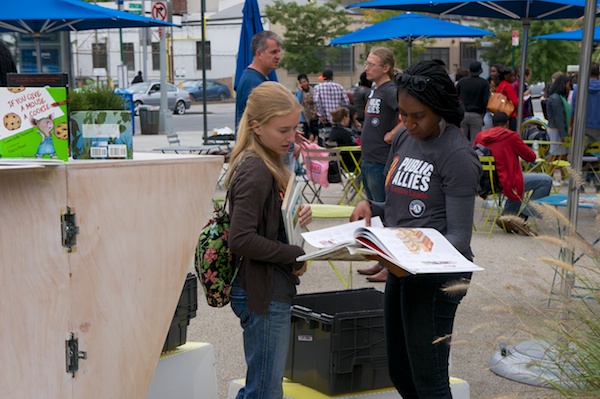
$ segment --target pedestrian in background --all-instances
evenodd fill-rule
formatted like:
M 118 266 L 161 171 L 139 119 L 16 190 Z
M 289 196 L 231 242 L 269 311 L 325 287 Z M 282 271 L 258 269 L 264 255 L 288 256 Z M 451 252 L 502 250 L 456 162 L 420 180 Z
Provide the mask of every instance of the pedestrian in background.
M 243 71 L 236 87 L 234 88 L 236 92 L 236 117 L 235 121 L 236 131 L 240 120 L 245 109 L 248 97 L 253 89 L 262 83 L 268 80 L 268 75 L 273 71 L 277 69 L 281 58 L 282 40 L 280 36 L 271 31 L 263 31 L 254 35 L 251 44 L 251 48 L 253 59 L 250 65 Z
M 357 119 L 362 125 L 364 121 L 365 113 L 365 109 L 367 101 L 372 89 L 372 82 L 366 78 L 366 72 L 362 72 L 359 79 L 359 86 L 354 92 L 353 96 L 352 103 L 356 109 L 357 113 Z
M 7 87 L 7 73 L 17 73 L 16 63 L 9 49 L 3 41 L 0 41 L 0 87 Z
M 298 89 L 296 93 L 296 98 L 303 107 L 303 110 L 300 116 L 300 122 L 302 125 L 305 138 L 310 142 L 313 143 L 317 142 L 318 134 L 318 121 L 314 103 L 314 92 L 311 86 L 307 75 L 303 73 L 300 73 L 297 78 L 298 82 Z
M 391 79 L 395 78 L 394 71 L 395 60 L 392 51 L 385 47 L 374 47 L 370 52 L 365 63 L 366 78 L 373 82 L 373 89 L 367 103 L 361 139 L 361 175 L 363 182 L 365 194 L 370 201 L 385 202 L 385 180 L 384 169 L 389 153 L 391 144 L 400 127 L 398 116 L 397 88 L 395 82 Z M 373 267 L 357 270 L 358 274 L 368 275 L 367 279 L 372 282 L 385 282 L 389 271 L 377 263 Z
M 460 126 L 466 138 L 473 144 L 476 136 L 483 128 L 483 118 L 486 112 L 486 108 L 490 95 L 489 83 L 484 79 L 479 76 L 482 72 L 481 62 L 474 61 L 469 64 L 469 76 L 459 80 L 456 86 L 459 98 L 464 107 L 465 114 Z
M 334 72 L 330 69 L 325 69 L 318 79 L 323 81 L 314 88 L 314 100 L 320 126 L 325 127 L 331 127 L 332 123 L 330 112 L 341 106 L 350 104 L 348 96 L 341 85 L 333 81 Z
M 518 95 L 513 86 L 513 82 L 515 81 L 515 77 L 514 72 L 511 68 L 505 67 L 499 70 L 499 82 L 495 92 L 503 94 L 510 101 L 511 101 L 514 106 L 514 110 L 509 117 L 510 118 L 509 125 L 511 130 L 517 131 L 516 121 L 519 102 Z
M 142 83 L 144 80 L 143 81 L 142 71 L 138 71 L 137 75 L 136 75 L 132 81 L 132 84 L 138 83 Z
M 547 130 L 550 141 L 562 144 L 551 144 L 548 153 L 548 161 L 563 160 L 567 160 L 570 148 L 564 144 L 570 136 L 569 131 L 571 116 L 571 107 L 567 99 L 571 90 L 571 82 L 569 77 L 563 74 L 556 78 L 549 91 L 550 95 L 547 102 L 548 126 Z M 562 181 L 566 181 L 567 175 L 563 168 L 559 168 Z M 553 183 L 558 186 L 562 183 L 557 180 Z

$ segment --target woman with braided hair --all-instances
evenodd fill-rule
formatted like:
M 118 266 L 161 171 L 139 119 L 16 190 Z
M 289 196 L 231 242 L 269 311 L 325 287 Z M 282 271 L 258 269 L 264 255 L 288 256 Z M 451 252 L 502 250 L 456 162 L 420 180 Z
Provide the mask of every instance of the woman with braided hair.
M 397 78 L 399 111 L 404 127 L 395 135 L 385 169 L 385 203 L 361 201 L 355 209 L 350 220 L 366 219 L 368 225 L 372 216 L 381 215 L 387 227 L 425 227 L 438 229 L 468 260 L 474 258 L 470 246 L 475 198 L 481 173 L 480 163 L 470 144 L 459 128 L 463 115 L 455 88 L 447 73 L 434 62 L 426 61 L 412 66 Z M 456 309 L 467 288 L 472 273 L 428 274 L 398 276 L 390 273 L 386 283 L 384 313 L 389 372 L 395 387 L 404 399 L 420 399 L 451 398 L 448 369 L 450 342 Z
M 10 51 L 4 42 L 0 41 L 0 87 L 7 87 L 7 73 L 17 72 L 16 64 L 12 55 Z

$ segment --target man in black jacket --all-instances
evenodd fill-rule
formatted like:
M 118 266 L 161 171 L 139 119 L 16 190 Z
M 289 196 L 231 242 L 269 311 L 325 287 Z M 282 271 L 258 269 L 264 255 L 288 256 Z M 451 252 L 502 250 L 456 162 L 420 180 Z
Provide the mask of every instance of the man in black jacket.
M 485 115 L 487 103 L 490 95 L 490 89 L 488 81 L 478 76 L 482 73 L 481 62 L 475 61 L 469 65 L 470 76 L 461 79 L 457 84 L 457 89 L 460 99 L 464 106 L 465 112 L 464 118 L 460 126 L 464 134 L 470 141 L 473 144 L 475 137 L 483 128 L 483 116 Z

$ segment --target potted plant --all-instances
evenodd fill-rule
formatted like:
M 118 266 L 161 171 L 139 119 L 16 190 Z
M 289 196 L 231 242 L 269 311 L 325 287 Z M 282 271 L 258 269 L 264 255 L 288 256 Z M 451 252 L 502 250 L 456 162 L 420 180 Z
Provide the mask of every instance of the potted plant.
M 133 112 L 128 109 L 126 95 L 121 95 L 105 84 L 96 84 L 69 91 L 69 114 L 71 137 L 71 153 L 74 159 L 98 159 L 119 158 L 131 159 L 133 155 L 132 141 L 133 129 Z

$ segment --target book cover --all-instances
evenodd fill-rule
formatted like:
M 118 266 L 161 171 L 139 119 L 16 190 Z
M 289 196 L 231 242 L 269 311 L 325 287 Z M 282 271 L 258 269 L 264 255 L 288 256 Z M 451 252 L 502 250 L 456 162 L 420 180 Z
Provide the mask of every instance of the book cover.
M 55 158 L 67 161 L 69 154 L 69 133 L 67 117 L 67 87 L 21 87 L 0 87 L 0 112 L 3 122 L 0 126 L 0 156 L 10 158 Z
M 98 160 L 109 159 L 133 159 L 132 130 L 132 113 L 129 111 L 110 111 L 85 111 L 71 112 L 70 117 L 71 141 L 71 151 L 74 159 L 94 159 Z
M 378 259 L 389 268 L 397 267 L 411 274 L 452 273 L 480 271 L 484 270 L 467 259 L 437 230 L 429 228 L 390 228 L 381 226 L 380 222 L 373 218 L 371 227 L 364 226 L 364 221 L 353 222 L 327 229 L 330 233 L 326 231 L 312 232 L 314 237 L 304 239 L 321 250 L 299 257 L 297 261 L 314 260 L 361 260 Z M 348 238 L 348 232 L 352 228 L 352 239 Z M 397 271 L 389 269 L 392 273 L 398 275 Z M 316 236 L 318 240 L 315 244 L 313 240 Z
M 296 176 L 292 173 L 287 186 L 286 192 L 283 199 L 282 206 L 282 214 L 287 237 L 289 244 L 303 247 L 304 243 L 304 239 L 302 236 L 304 229 L 300 226 L 299 219 L 299 212 L 303 202 L 301 185 L 296 180 Z

